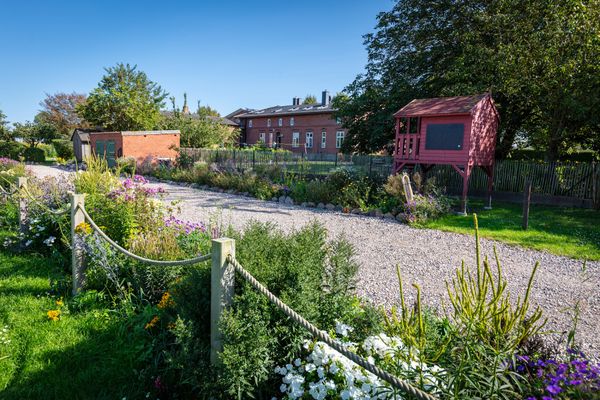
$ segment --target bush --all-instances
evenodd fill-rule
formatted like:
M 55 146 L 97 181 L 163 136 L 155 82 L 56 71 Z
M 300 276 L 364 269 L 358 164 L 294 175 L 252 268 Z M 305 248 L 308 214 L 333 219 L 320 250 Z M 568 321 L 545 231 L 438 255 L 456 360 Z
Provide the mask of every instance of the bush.
M 52 146 L 54 147 L 57 157 L 61 158 L 65 160 L 69 160 L 74 158 L 74 153 L 73 144 L 70 140 L 62 139 L 53 139 L 52 142 Z
M 8 141 L 0 140 L 0 157 L 4 157 L 9 158 L 14 160 L 18 160 L 23 154 L 26 148 L 26 146 L 22 143 L 14 141 Z
M 414 194 L 413 201 L 407 202 L 403 204 L 402 220 L 410 224 L 422 224 L 429 220 L 438 218 L 450 211 L 450 202 L 445 196 L 439 195 L 426 195 Z
M 136 170 L 136 159 L 133 157 L 121 157 L 116 160 L 116 164 L 118 169 L 121 173 L 123 173 L 131 175 L 135 174 Z
M 42 148 L 36 147 L 28 147 L 24 150 L 23 154 L 25 161 L 34 162 L 45 162 L 46 158 L 46 154 L 44 150 Z

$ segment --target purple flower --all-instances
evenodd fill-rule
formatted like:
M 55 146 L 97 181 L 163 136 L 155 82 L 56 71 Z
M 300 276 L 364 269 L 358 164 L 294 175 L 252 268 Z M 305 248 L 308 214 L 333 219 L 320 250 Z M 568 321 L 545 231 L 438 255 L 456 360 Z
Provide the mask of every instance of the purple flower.
M 546 387 L 546 391 L 553 395 L 555 395 L 559 394 L 562 390 L 563 389 L 559 386 L 555 384 L 551 384 Z

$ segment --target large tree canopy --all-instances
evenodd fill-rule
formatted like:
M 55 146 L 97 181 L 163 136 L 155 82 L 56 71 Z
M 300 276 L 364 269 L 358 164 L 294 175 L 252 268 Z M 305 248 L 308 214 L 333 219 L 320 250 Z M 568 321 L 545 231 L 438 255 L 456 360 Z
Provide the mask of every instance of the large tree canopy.
M 91 92 L 86 102 L 77 108 L 79 115 L 93 125 L 112 130 L 144 130 L 156 128 L 161 118 L 160 110 L 164 105 L 164 101 L 167 95 L 158 84 L 151 81 L 144 72 L 138 71 L 136 66 L 121 63 L 113 67 L 105 69 L 106 73 L 101 80 L 97 88 Z
M 600 0 L 534 0 L 527 2 L 516 0 L 429 0 L 399 0 L 391 11 L 380 13 L 374 33 L 364 35 L 368 58 L 365 73 L 358 76 L 344 91 L 349 97 L 338 97 L 334 103 L 339 109 L 338 115 L 350 131 L 344 143 L 345 151 L 374 152 L 390 145 L 393 140 L 393 113 L 414 98 L 473 94 L 491 90 L 501 115 L 498 149 L 499 156 L 505 156 L 518 136 L 522 136 L 526 143 L 545 149 L 551 160 L 574 145 L 583 145 L 599 149 L 598 124 L 600 101 Z
M 74 93 L 58 93 L 51 95 L 47 93 L 44 100 L 39 104 L 42 108 L 38 116 L 39 119 L 56 127 L 59 133 L 66 136 L 70 134 L 75 128 L 82 127 L 84 128 L 88 126 L 87 122 L 80 117 L 77 113 L 76 107 L 86 102 L 86 94 Z
M 60 135 L 54 126 L 43 121 L 35 120 L 34 122 L 26 121 L 23 123 L 14 123 L 14 127 L 13 136 L 21 139 L 32 148 L 37 146 L 40 143 L 48 143 Z

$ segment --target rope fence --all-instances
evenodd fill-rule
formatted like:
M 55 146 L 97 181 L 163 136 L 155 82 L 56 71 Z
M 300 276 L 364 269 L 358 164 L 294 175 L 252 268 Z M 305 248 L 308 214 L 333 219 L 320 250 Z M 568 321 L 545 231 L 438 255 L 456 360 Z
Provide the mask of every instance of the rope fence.
M 52 210 L 35 199 L 27 189 L 27 178 L 19 178 L 18 188 L 13 191 L 11 195 L 23 192 L 34 202 L 55 215 L 71 214 L 71 239 L 73 286 L 73 295 L 77 295 L 85 287 L 85 266 L 83 241 L 77 238 L 79 225 L 87 221 L 94 232 L 109 244 L 115 250 L 137 261 L 151 265 L 166 267 L 190 265 L 212 260 L 211 275 L 211 309 L 210 313 L 211 363 L 217 366 L 220 362 L 220 354 L 223 350 L 222 337 L 219 325 L 220 317 L 233 303 L 235 271 L 256 290 L 267 297 L 274 305 L 290 318 L 311 333 L 314 337 L 328 345 L 361 367 L 388 383 L 393 387 L 420 400 L 437 400 L 434 396 L 387 372 L 346 348 L 288 306 L 251 275 L 235 258 L 235 240 L 227 238 L 212 239 L 211 253 L 193 258 L 180 260 L 155 260 L 136 255 L 115 242 L 96 224 L 85 208 L 85 194 L 70 193 L 70 208 L 63 210 Z M 20 196 L 20 221 L 22 232 L 26 211 L 25 196 Z M 3 188 L 1 194 L 7 193 Z
M 338 342 L 332 339 L 326 332 L 322 331 L 284 303 L 257 280 L 232 256 L 228 254 L 227 262 L 255 289 L 260 293 L 265 296 L 278 308 L 294 321 L 310 332 L 315 337 L 328 345 L 355 363 L 373 374 L 389 383 L 394 387 L 419 399 L 428 400 L 435 400 L 435 397 L 415 387 L 371 363 L 364 358 L 346 348 Z

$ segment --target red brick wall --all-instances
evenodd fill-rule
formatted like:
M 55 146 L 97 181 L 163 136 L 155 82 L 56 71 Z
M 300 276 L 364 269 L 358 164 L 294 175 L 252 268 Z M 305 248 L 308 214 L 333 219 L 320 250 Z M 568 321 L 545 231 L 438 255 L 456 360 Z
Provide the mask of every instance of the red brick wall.
M 306 131 L 313 131 L 313 147 L 305 149 L 309 153 L 336 153 L 340 150 L 336 148 L 336 131 L 344 131 L 345 135 L 347 131 L 337 124 L 331 113 L 323 114 L 294 115 L 294 126 L 290 126 L 290 115 L 265 117 L 259 116 L 246 119 L 246 143 L 251 145 L 259 143 L 260 132 L 265 132 L 265 141 L 267 145 L 276 142 L 277 134 L 281 133 L 281 148 L 297 152 L 304 152 L 306 140 Z M 292 138 L 294 130 L 299 132 L 299 147 L 292 147 Z M 323 128 L 326 132 L 326 147 L 321 149 L 321 139 Z M 252 119 L 252 128 L 248 128 L 248 120 Z M 278 125 L 278 118 L 282 118 L 282 127 Z M 271 118 L 271 127 L 268 127 L 267 119 Z
M 95 154 L 96 150 L 96 143 L 98 140 L 103 141 L 107 141 L 111 140 L 115 142 L 115 154 L 117 158 L 123 156 L 123 145 L 122 136 L 120 132 L 104 132 L 100 133 L 90 133 L 90 145 L 92 153 Z
M 180 148 L 180 134 L 148 134 L 146 135 L 127 135 L 123 136 L 123 156 L 128 157 L 134 157 L 139 162 L 143 161 L 149 158 L 155 159 L 158 158 L 166 158 L 175 159 L 178 153 L 174 148 Z

